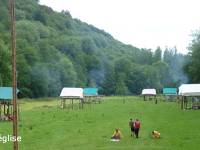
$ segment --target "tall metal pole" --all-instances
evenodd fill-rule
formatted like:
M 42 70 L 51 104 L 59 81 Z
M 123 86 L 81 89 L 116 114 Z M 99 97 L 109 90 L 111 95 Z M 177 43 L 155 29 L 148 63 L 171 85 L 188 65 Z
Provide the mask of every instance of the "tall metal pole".
M 13 136 L 17 139 L 17 109 L 17 87 L 16 70 L 16 34 L 15 27 L 16 29 L 15 22 L 15 0 L 10 0 L 10 6 L 11 22 L 11 38 L 12 54 L 12 78 L 13 94 Z M 18 142 L 16 139 L 13 144 L 13 148 L 14 150 L 18 150 Z

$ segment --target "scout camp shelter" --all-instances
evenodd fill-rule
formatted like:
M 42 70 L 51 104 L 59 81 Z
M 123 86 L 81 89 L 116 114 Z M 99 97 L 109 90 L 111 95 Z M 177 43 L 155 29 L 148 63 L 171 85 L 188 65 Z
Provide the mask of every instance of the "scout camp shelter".
M 101 97 L 102 96 L 98 95 L 98 88 L 85 88 L 83 89 L 84 97 L 84 103 L 92 103 L 90 102 L 100 103 L 101 101 Z
M 84 96 L 97 96 L 98 94 L 98 88 L 84 88 L 83 90 Z
M 147 97 L 149 100 L 152 99 L 152 98 L 156 100 L 155 103 L 157 103 L 156 93 L 156 89 L 143 89 L 142 91 L 142 95 L 144 98 L 145 101 Z
M 198 109 L 200 108 L 200 84 L 182 84 L 179 88 L 179 95 L 181 99 L 181 109 L 185 109 L 189 108 Z
M 165 98 L 165 100 L 172 100 L 177 98 L 177 88 L 163 88 L 163 94 Z
M 13 105 L 12 103 L 13 95 L 12 91 L 13 93 L 12 87 L 0 87 L 0 120 L 12 120 L 13 116 Z M 17 90 L 17 94 L 19 91 L 20 90 Z
M 83 94 L 83 89 L 81 88 L 72 88 L 64 87 L 61 92 L 60 94 L 61 102 L 61 108 L 65 108 L 66 106 L 66 100 L 68 100 L 72 103 L 71 104 L 73 110 L 74 100 L 78 100 L 79 102 L 79 108 L 83 108 L 83 97 L 84 99 Z

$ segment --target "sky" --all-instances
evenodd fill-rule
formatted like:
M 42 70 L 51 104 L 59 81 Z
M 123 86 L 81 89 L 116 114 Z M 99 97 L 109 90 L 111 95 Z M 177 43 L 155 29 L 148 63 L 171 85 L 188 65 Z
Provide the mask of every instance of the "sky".
M 63 10 L 69 11 L 73 18 L 77 18 L 86 23 L 91 24 L 100 29 L 102 29 L 109 33 L 116 39 L 126 44 L 130 44 L 136 47 L 141 48 L 145 48 L 155 50 L 159 45 L 163 51 L 167 47 L 172 49 L 175 45 L 179 53 L 187 54 L 188 50 L 189 43 L 191 43 L 192 37 L 191 35 L 194 30 L 200 29 L 200 10 L 199 8 L 200 4 L 200 0 L 40 0 L 40 4 L 49 6 L 54 10 L 59 12 Z

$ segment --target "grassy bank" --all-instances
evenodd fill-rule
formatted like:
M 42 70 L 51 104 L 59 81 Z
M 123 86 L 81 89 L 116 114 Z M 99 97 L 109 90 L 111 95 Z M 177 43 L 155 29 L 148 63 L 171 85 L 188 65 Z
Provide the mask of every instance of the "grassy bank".
M 22 138 L 20 145 L 20 150 L 113 150 L 117 149 L 122 150 L 131 150 L 135 149 L 138 150 L 142 149 L 147 150 L 163 149 L 170 150 L 188 150 L 186 149 L 195 150 L 200 146 L 200 134 L 199 130 L 200 118 L 200 111 L 196 110 L 186 110 L 188 111 L 181 110 L 179 105 L 174 102 L 159 102 L 156 106 L 153 101 L 143 101 L 142 98 L 134 97 L 108 97 L 104 99 L 103 103 L 99 104 L 85 105 L 83 110 L 78 109 L 78 106 L 73 109 L 60 109 L 58 100 L 46 100 L 30 101 L 22 100 L 20 106 L 20 111 L 19 134 Z M 136 139 L 130 136 L 130 130 L 129 132 L 128 122 L 130 118 L 139 118 L 141 122 L 141 127 L 140 138 Z M 12 126 L 11 122 L 0 122 L 0 135 L 7 135 L 12 133 Z M 123 134 L 123 138 L 120 142 L 114 143 L 109 140 L 115 128 L 120 128 Z M 155 129 L 161 132 L 161 139 L 155 140 L 150 138 L 150 132 Z M 0 149 L 7 150 L 12 149 L 12 143 L 9 142 L 5 144 L 0 143 Z M 126 99 L 125 103 L 123 103 L 123 99 Z

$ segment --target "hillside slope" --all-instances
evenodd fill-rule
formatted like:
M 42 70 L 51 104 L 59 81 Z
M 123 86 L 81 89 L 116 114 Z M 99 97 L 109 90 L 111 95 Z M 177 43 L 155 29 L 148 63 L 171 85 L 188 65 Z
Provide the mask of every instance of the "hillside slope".
M 126 45 L 116 40 L 109 34 L 104 31 L 77 19 L 73 19 L 69 12 L 64 11 L 60 13 L 53 11 L 50 7 L 39 5 L 37 0 L 17 0 L 16 3 L 17 53 L 17 66 L 18 86 L 21 92 L 21 96 L 32 97 L 57 96 L 63 86 L 79 87 L 94 86 L 99 87 L 104 94 L 122 94 L 139 93 L 142 88 L 147 87 L 151 87 L 160 88 L 164 85 L 177 83 L 179 80 L 169 79 L 163 82 L 163 77 L 159 75 L 161 70 L 165 76 L 170 77 L 170 68 L 169 63 L 163 62 L 161 55 L 161 51 L 158 47 L 157 54 L 145 49 L 139 49 L 130 45 Z M 0 66 L 0 86 L 7 86 L 11 85 L 11 55 L 10 50 L 9 11 L 8 0 L 0 0 L 0 49 L 1 53 Z M 170 57 L 178 56 L 183 57 L 174 53 Z

